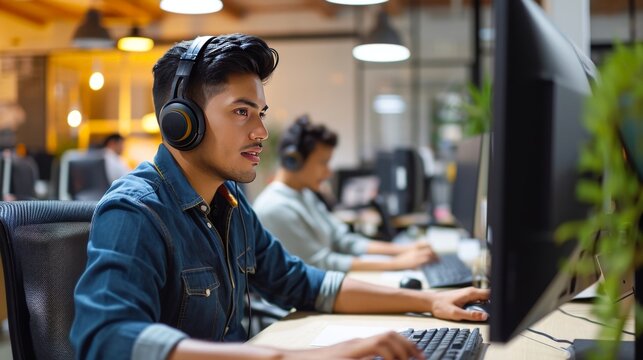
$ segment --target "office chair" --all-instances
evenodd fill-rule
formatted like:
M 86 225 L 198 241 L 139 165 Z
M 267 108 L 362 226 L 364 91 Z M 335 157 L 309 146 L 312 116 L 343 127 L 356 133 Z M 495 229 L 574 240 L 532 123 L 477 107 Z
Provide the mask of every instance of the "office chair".
M 50 201 L 21 201 L 0 203 L 0 251 L 2 258 L 6 288 L 8 310 L 9 330 L 13 358 L 17 360 L 34 359 L 47 359 L 58 360 L 73 358 L 73 351 L 68 338 L 74 314 L 73 292 L 77 281 L 86 266 L 86 249 L 91 219 L 95 206 L 95 202 L 63 201 L 48 200 Z
M 62 155 L 58 170 L 59 174 L 58 187 L 58 199 L 63 200 L 97 201 L 101 198 L 110 186 L 110 182 L 107 175 L 104 152 L 99 150 L 82 151 L 76 150 L 68 150 Z
M 10 194 L 18 200 L 32 200 L 36 199 L 36 182 L 39 177 L 38 167 L 34 159 L 29 156 L 19 156 L 11 152 L 6 152 L 2 154 L 1 165 L 2 169 L 1 171 L 2 177 L 0 190 L 3 198 Z
M 281 308 L 267 301 L 257 294 L 250 291 L 252 320 L 249 332 L 251 338 L 273 323 L 278 321 L 287 315 L 290 312 Z M 247 316 L 244 316 L 244 321 L 247 321 Z

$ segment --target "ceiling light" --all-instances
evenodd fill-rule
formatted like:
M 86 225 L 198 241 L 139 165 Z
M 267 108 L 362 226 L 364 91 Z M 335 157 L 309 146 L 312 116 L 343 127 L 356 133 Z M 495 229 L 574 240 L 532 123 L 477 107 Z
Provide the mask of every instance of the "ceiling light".
M 104 77 L 102 73 L 98 71 L 92 73 L 89 79 L 89 85 L 92 90 L 97 91 L 101 89 L 104 85 Z
M 393 62 L 407 60 L 410 56 L 410 51 L 402 43 L 398 33 L 394 30 L 389 22 L 387 14 L 382 10 L 378 15 L 376 26 L 368 35 L 363 43 L 357 46 L 353 50 L 353 56 L 358 59 L 363 61 L 380 62 Z
M 154 41 L 150 38 L 141 35 L 140 30 L 138 26 L 134 26 L 132 30 L 128 36 L 123 37 L 118 41 L 117 46 L 121 51 L 142 52 L 148 51 L 154 47 Z
M 160 4 L 160 8 L 165 11 L 183 14 L 202 14 L 211 13 L 219 11 L 223 8 L 223 4 L 221 0 L 161 0 Z
M 374 100 L 373 107 L 376 113 L 381 114 L 403 114 L 406 108 L 406 104 L 402 96 L 394 94 L 381 94 L 376 96 Z
M 387 0 L 325 0 L 328 2 L 337 4 L 348 5 L 370 5 L 382 3 L 389 1 Z
M 101 18 L 101 14 L 97 9 L 90 8 L 85 15 L 83 21 L 76 30 L 73 37 L 73 46 L 81 48 L 113 48 L 114 42 L 111 38 L 106 28 L 102 26 L 100 22 Z
M 73 128 L 77 128 L 81 124 L 82 120 L 82 115 L 79 110 L 75 109 L 73 109 L 68 113 L 67 120 L 68 125 Z

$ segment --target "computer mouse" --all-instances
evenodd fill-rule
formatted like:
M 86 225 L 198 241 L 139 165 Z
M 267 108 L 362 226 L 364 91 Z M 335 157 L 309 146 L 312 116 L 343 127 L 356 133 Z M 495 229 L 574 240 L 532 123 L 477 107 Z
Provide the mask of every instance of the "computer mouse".
M 400 288 L 411 289 L 420 290 L 422 289 L 422 285 L 421 281 L 415 278 L 411 277 L 405 277 L 401 279 L 399 284 Z
M 488 302 L 471 302 L 473 303 L 468 303 L 463 306 L 463 309 L 473 311 L 477 311 L 487 313 L 489 319 L 490 315 L 490 309 L 489 311 L 491 304 Z

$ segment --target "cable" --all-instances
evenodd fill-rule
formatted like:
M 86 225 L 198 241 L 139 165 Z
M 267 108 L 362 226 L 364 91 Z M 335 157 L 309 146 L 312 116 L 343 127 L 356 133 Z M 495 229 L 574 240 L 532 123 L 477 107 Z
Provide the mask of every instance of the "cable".
M 624 295 L 616 301 L 617 303 L 622 301 L 627 298 L 635 294 L 635 292 L 633 288 L 630 293 Z
M 568 316 L 583 320 L 605 327 L 616 328 L 614 327 L 594 320 L 581 316 L 573 314 L 570 313 L 565 311 L 558 307 L 558 311 Z M 625 330 L 621 330 L 622 333 L 634 336 L 636 336 L 635 333 Z
M 248 323 L 247 336 L 246 341 L 250 340 L 250 336 L 252 325 L 252 317 L 251 300 L 249 290 L 248 271 L 247 254 L 248 250 L 247 239 L 247 235 L 244 218 L 241 213 L 241 206 L 239 201 L 240 197 L 240 191 L 237 183 L 235 180 L 235 194 L 237 198 L 237 213 L 239 218 L 240 218 L 244 235 L 244 265 L 243 269 L 245 277 L 246 287 L 246 293 L 248 312 Z
M 567 352 L 568 351 L 567 349 L 563 347 L 559 347 L 553 346 L 549 344 L 539 340 L 534 337 L 528 336 L 523 333 L 518 335 L 520 336 L 535 342 L 544 346 L 546 346 L 556 350 Z
M 570 341 L 563 339 L 558 339 L 546 333 L 542 332 L 529 328 L 527 328 L 527 330 L 533 333 L 543 336 L 552 340 L 559 343 L 566 343 L 572 345 L 574 344 Z

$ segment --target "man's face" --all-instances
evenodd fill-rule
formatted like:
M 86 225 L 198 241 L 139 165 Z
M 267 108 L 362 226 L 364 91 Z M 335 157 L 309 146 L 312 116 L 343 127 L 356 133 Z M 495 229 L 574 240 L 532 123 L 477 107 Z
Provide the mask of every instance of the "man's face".
M 296 172 L 304 186 L 314 191 L 320 191 L 321 184 L 332 175 L 329 165 L 330 160 L 332 156 L 334 148 L 331 146 L 321 143 L 317 143 L 312 151 L 306 159 L 301 169 Z
M 267 108 L 262 81 L 255 74 L 229 75 L 227 84 L 222 91 L 210 99 L 204 110 L 206 129 L 202 143 L 196 149 L 196 166 L 219 180 L 232 180 L 243 183 L 252 182 L 256 176 L 255 167 L 260 163 L 261 142 L 269 136 L 263 122 Z

